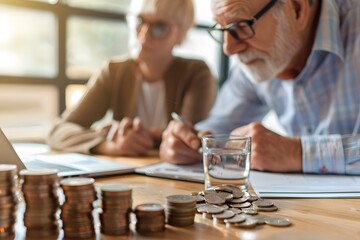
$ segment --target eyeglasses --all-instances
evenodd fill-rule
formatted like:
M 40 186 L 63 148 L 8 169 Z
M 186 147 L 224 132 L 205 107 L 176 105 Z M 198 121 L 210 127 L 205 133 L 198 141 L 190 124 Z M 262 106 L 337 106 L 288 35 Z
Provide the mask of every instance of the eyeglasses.
M 242 19 L 238 21 L 232 23 L 228 25 L 223 28 L 217 28 L 218 24 L 216 24 L 212 27 L 207 30 L 210 35 L 213 39 L 219 43 L 223 44 L 224 40 L 224 32 L 227 31 L 234 39 L 239 40 L 246 40 L 251 38 L 255 36 L 255 32 L 253 28 L 253 26 L 260 18 L 262 16 L 269 10 L 274 6 L 277 1 L 278 0 L 271 0 L 268 4 L 252 17 L 252 19 Z
M 140 16 L 137 16 L 136 19 L 136 29 L 137 33 L 140 33 L 141 29 L 146 25 L 148 26 L 148 30 L 151 36 L 151 37 L 161 39 L 165 38 L 169 35 L 171 27 L 170 24 L 162 21 L 149 22 L 145 20 Z

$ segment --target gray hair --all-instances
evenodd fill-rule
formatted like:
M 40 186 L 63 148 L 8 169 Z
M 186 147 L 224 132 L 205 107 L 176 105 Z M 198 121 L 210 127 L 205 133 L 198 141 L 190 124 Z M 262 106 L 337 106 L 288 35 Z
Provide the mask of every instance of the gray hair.
M 280 19 L 281 18 L 282 6 L 287 3 L 288 0 L 279 0 L 274 7 L 273 14 L 276 19 Z M 314 4 L 316 0 L 308 0 L 309 4 L 312 5 Z

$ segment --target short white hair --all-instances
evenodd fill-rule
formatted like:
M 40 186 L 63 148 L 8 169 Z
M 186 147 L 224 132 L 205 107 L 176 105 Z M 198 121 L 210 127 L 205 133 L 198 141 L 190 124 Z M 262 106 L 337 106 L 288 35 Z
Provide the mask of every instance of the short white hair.
M 130 7 L 130 13 L 139 15 L 145 13 L 154 13 L 158 14 L 162 17 L 170 21 L 174 21 L 179 26 L 180 32 L 180 43 L 185 39 L 187 31 L 194 25 L 194 11 L 193 0 L 132 0 Z

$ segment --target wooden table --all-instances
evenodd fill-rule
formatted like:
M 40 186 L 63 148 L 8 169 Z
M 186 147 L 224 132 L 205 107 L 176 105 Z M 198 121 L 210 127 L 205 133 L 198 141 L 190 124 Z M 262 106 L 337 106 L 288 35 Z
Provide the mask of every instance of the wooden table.
M 167 224 L 165 231 L 146 235 L 138 234 L 134 229 L 134 223 L 131 224 L 131 232 L 128 236 L 118 237 L 114 237 L 102 235 L 97 235 L 97 239 L 182 239 L 186 240 L 195 239 L 203 239 L 207 240 L 214 239 L 282 239 L 286 240 L 291 239 L 339 239 L 343 240 L 360 239 L 360 199 L 271 199 L 279 209 L 277 212 L 267 213 L 263 215 L 278 216 L 285 217 L 292 221 L 293 225 L 285 228 L 278 227 L 274 227 L 267 225 L 258 226 L 254 229 L 227 228 L 224 224 L 216 224 L 198 214 L 196 216 L 194 225 L 189 227 L 181 228 L 169 226 Z M 117 183 L 125 184 L 133 188 L 133 207 L 139 204 L 152 202 L 165 205 L 166 201 L 166 196 L 174 194 L 189 194 L 195 191 L 199 191 L 203 189 L 203 184 L 148 177 L 134 174 L 128 174 L 126 175 L 106 177 L 96 179 L 96 184 Z M 148 157 L 143 159 L 127 158 L 115 158 L 114 161 L 132 164 L 136 166 L 142 166 L 160 161 L 157 157 Z M 20 223 L 16 227 L 17 236 L 22 239 L 24 230 Z

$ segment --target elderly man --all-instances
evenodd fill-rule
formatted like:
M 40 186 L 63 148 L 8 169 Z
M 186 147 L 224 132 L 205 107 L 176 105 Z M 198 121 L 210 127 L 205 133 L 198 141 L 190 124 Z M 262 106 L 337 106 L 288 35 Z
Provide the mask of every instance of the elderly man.
M 359 132 L 360 112 L 360 3 L 355 0 L 223 0 L 214 0 L 214 13 L 217 24 L 209 31 L 214 39 L 223 44 L 224 52 L 228 55 L 235 55 L 238 61 L 229 78 L 222 88 L 209 118 L 196 125 L 197 133 L 188 126 L 175 121 L 171 121 L 163 135 L 163 141 L 160 150 L 162 160 L 178 164 L 185 164 L 202 160 L 198 150 L 200 144 L 199 137 L 207 130 L 215 134 L 226 133 L 251 136 L 253 140 L 251 165 L 252 169 L 264 171 L 351 174 L 360 174 L 360 136 Z M 287 132 L 287 136 L 281 136 L 269 130 L 259 123 L 269 110 L 275 110 L 280 122 Z

